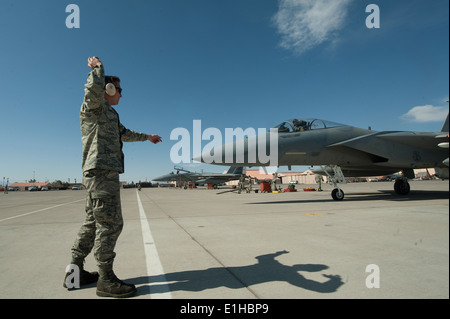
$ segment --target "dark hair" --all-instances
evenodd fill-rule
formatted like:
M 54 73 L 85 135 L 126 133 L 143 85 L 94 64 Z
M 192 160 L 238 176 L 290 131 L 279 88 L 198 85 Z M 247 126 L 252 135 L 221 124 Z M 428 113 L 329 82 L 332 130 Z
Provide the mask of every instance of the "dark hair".
M 105 78 L 105 84 L 110 83 L 120 82 L 120 78 L 117 76 L 112 76 L 106 75 Z

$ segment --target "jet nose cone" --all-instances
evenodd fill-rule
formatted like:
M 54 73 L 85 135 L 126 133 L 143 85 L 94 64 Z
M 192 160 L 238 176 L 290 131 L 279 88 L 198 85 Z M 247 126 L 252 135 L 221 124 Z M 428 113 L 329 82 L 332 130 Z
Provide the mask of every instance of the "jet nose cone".
M 202 162 L 202 154 L 198 154 L 200 155 L 195 156 L 192 158 L 193 162 Z

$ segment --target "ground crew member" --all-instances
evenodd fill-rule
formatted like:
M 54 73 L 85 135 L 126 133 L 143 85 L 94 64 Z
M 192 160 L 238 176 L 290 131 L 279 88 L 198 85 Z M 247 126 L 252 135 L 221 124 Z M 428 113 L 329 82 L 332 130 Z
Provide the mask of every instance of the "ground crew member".
M 276 182 L 278 178 L 278 173 L 273 173 L 272 182 L 271 180 L 271 185 L 272 191 L 276 191 L 277 190 L 276 187 Z
M 321 175 L 317 174 L 316 173 L 315 180 L 318 185 L 318 191 L 322 191 L 321 185 L 322 186 L 323 177 Z
M 238 194 L 240 194 L 244 188 L 246 176 L 245 174 L 241 174 L 240 179 L 239 177 L 238 188 Z
M 253 178 L 249 176 L 249 179 L 247 189 L 247 193 L 250 193 L 252 190 Z
M 71 264 L 78 266 L 80 275 L 79 282 L 81 286 L 97 281 L 97 295 L 105 297 L 129 297 L 135 294 L 136 290 L 134 285 L 125 283 L 117 278 L 113 271 L 113 263 L 115 256 L 114 248 L 123 226 L 123 221 L 121 209 L 119 175 L 124 172 L 124 156 L 122 150 L 122 142 L 149 141 L 155 144 L 162 141 L 160 136 L 134 132 L 124 127 L 119 120 L 119 114 L 110 106 L 117 105 L 122 96 L 119 77 L 113 76 L 105 76 L 103 64 L 96 56 L 88 58 L 88 65 L 92 70 L 89 74 L 85 88 L 85 94 L 80 113 L 80 123 L 83 149 L 82 160 L 83 183 L 87 191 L 86 210 L 86 217 L 72 248 L 72 257 Z M 88 273 L 83 267 L 85 257 L 93 250 L 98 267 L 98 272 Z M 66 279 L 70 275 L 66 272 Z M 65 279 L 64 286 L 67 287 Z

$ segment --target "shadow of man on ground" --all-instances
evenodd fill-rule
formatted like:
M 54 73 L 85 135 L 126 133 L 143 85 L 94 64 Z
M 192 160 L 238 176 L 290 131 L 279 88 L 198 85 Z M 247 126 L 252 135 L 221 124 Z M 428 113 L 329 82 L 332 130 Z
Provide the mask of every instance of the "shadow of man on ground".
M 323 282 L 308 279 L 299 272 L 320 272 L 329 268 L 328 266 L 319 264 L 298 264 L 291 266 L 283 265 L 274 258 L 290 252 L 284 250 L 255 257 L 258 262 L 252 265 L 232 267 L 217 267 L 200 270 L 191 270 L 178 272 L 168 273 L 164 275 L 148 276 L 139 277 L 127 280 L 136 285 L 148 283 L 150 286 L 142 286 L 138 288 L 138 294 L 147 294 L 150 287 L 151 294 L 155 294 L 167 292 L 167 288 L 171 291 L 191 291 L 196 292 L 221 287 L 226 287 L 232 289 L 238 289 L 262 283 L 271 282 L 286 282 L 294 286 L 304 289 L 322 293 L 331 293 L 337 291 L 343 283 L 340 275 L 322 274 L 322 276 L 328 279 Z

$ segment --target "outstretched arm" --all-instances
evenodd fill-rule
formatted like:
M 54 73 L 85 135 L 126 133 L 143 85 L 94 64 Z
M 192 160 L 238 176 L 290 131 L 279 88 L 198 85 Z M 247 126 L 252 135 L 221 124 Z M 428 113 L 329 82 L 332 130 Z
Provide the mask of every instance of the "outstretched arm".
M 125 142 L 147 141 L 147 140 L 155 144 L 156 144 L 163 141 L 162 140 L 160 136 L 155 134 L 148 134 L 136 132 L 132 130 L 126 128 L 120 123 L 121 138 L 123 142 Z

